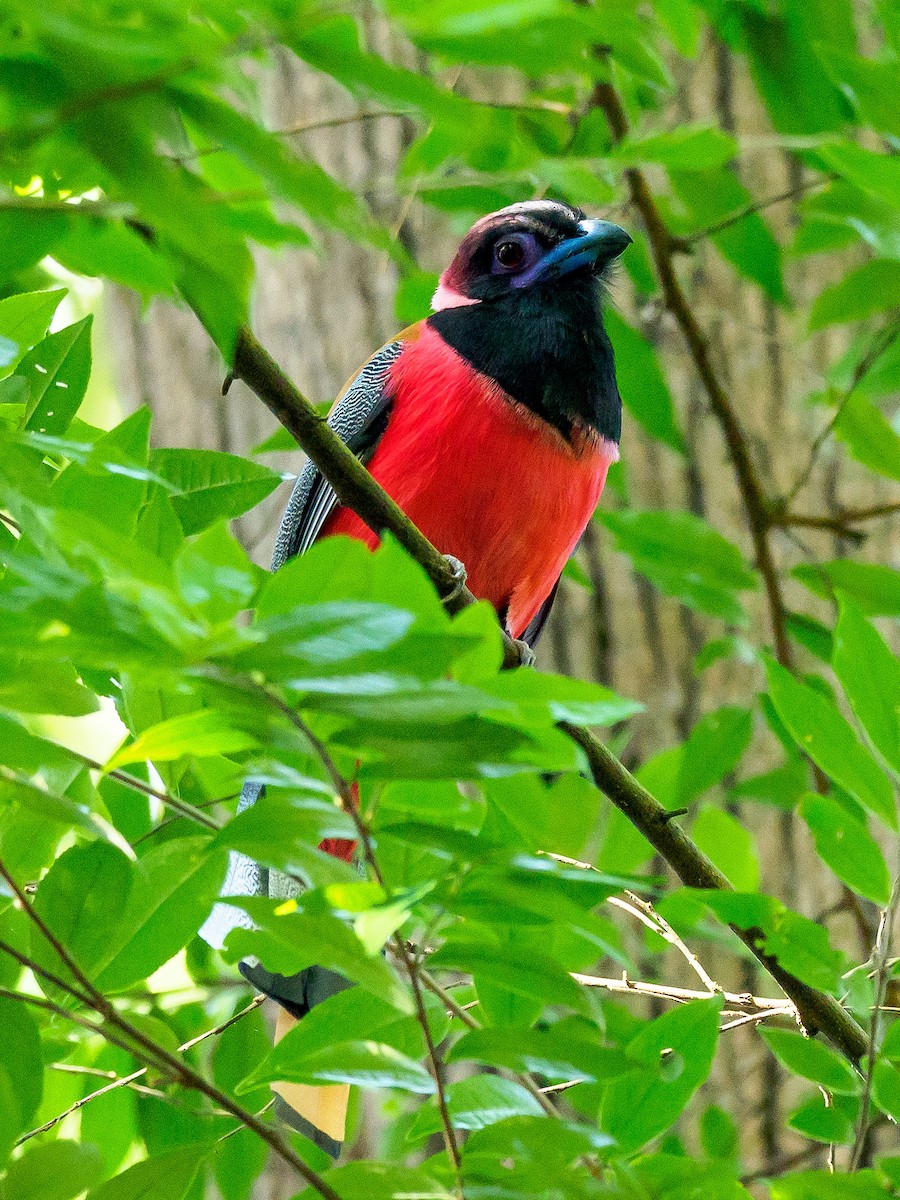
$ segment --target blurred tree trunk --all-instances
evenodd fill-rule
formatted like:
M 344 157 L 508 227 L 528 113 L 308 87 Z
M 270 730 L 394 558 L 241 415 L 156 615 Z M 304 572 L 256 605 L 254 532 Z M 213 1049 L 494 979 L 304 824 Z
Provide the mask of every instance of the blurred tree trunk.
M 541 649 L 542 665 L 600 680 L 647 705 L 626 751 L 633 763 L 683 738 L 701 715 L 723 704 L 743 702 L 752 694 L 752 671 L 729 658 L 698 676 L 692 662 L 706 640 L 705 622 L 656 591 L 614 551 L 599 526 L 590 527 L 579 555 L 594 587 L 590 592 L 566 580 Z M 804 398 L 819 385 L 818 365 L 834 358 L 827 334 L 810 343 L 790 313 L 765 300 L 757 288 L 737 282 L 733 270 L 707 246 L 679 268 L 753 448 L 755 460 L 771 496 L 787 490 L 804 460 L 811 438 L 828 417 L 803 405 Z M 394 268 L 384 257 L 327 234 L 319 255 L 301 249 L 261 256 L 254 323 L 262 341 L 309 397 L 317 401 L 333 396 L 350 373 L 393 333 Z M 120 392 L 129 408 L 145 403 L 153 410 L 155 437 L 160 445 L 199 446 L 244 453 L 275 428 L 267 410 L 239 384 L 221 397 L 222 365 L 194 316 L 159 304 L 144 318 L 132 294 L 112 290 L 108 304 Z M 659 349 L 691 451 L 685 461 L 647 437 L 626 417 L 622 454 L 631 498 L 636 507 L 689 509 L 706 517 L 750 556 L 751 548 L 731 465 L 679 332 L 655 299 L 635 309 L 624 273 L 613 299 Z M 779 1097 L 777 1068 L 751 1032 L 726 1034 L 707 1096 L 731 1112 L 744 1133 L 754 1130 L 755 1164 L 772 1165 L 798 1148 L 784 1137 L 783 1114 L 795 1097 Z M 840 892 L 809 852 L 806 831 L 774 809 L 760 806 L 746 815 L 758 838 L 764 888 L 816 919 L 828 913 L 836 943 L 859 937 L 854 919 L 840 908 Z M 409 133 L 401 120 L 385 117 L 296 134 L 300 144 L 336 174 L 367 193 L 382 221 L 404 223 L 403 235 L 415 240 L 390 182 Z M 771 133 L 742 69 L 723 46 L 709 45 L 694 63 L 684 64 L 670 115 L 672 123 L 717 116 L 720 123 L 745 138 Z M 358 104 L 333 84 L 285 56 L 267 82 L 272 127 L 286 129 L 356 112 Z M 833 512 L 838 494 L 846 507 L 878 500 L 843 458 L 826 451 L 814 484 L 801 495 L 803 512 Z M 267 563 L 290 482 L 241 522 L 240 532 L 256 560 Z M 790 163 L 750 150 L 745 168 L 755 197 L 777 194 L 798 181 Z M 705 963 L 724 987 L 774 994 L 772 983 L 733 956 L 703 953 Z M 819 260 L 790 264 L 789 289 L 797 295 L 814 295 L 825 285 Z M 454 240 L 444 227 L 421 248 L 424 265 L 437 269 L 450 256 Z M 297 1184 L 274 1173 L 260 1181 L 256 1200 L 279 1200 L 295 1193 Z M 669 982 L 686 982 L 681 959 L 648 960 L 647 970 L 664 971 Z M 871 558 L 888 557 L 887 526 L 870 537 Z M 761 594 L 750 601 L 753 622 L 770 638 Z M 789 234 L 783 205 L 767 212 L 783 242 Z M 776 550 L 786 566 L 797 556 L 790 539 L 779 535 Z M 816 533 L 808 536 L 820 558 L 841 552 Z M 788 590 L 792 602 L 813 609 L 807 594 Z M 299 456 L 285 455 L 279 465 L 296 473 Z M 746 769 L 769 766 L 759 754 L 746 760 Z M 376 29 L 375 46 L 388 55 L 391 49 Z

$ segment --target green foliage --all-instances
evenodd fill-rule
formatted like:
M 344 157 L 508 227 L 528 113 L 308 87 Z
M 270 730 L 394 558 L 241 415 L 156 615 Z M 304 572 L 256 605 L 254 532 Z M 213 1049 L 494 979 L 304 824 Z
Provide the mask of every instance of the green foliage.
M 0 859 L 50 938 L 0 884 L 0 1200 L 200 1200 L 215 1183 L 225 1200 L 248 1200 L 269 1151 L 241 1121 L 267 1104 L 271 1082 L 348 1083 L 382 1092 L 390 1127 L 370 1160 L 333 1167 L 302 1137 L 290 1143 L 344 1200 L 460 1194 L 452 1159 L 431 1136 L 455 1130 L 464 1195 L 497 1199 L 747 1200 L 745 1116 L 718 1108 L 710 1080 L 727 1004 L 718 994 L 649 1014 L 633 996 L 618 1004 L 582 976 L 665 979 L 666 925 L 652 923 L 635 963 L 632 912 L 606 905 L 625 890 L 648 895 L 682 936 L 735 953 L 735 927 L 805 985 L 836 996 L 868 1023 L 881 967 L 836 948 L 826 927 L 769 894 L 769 863 L 744 821 L 748 811 L 804 822 L 808 845 L 847 891 L 846 909 L 891 905 L 900 749 L 900 668 L 895 653 L 900 573 L 849 548 L 829 562 L 805 553 L 774 569 L 790 597 L 783 630 L 804 677 L 750 620 L 771 586 L 752 540 L 729 541 L 719 512 L 636 508 L 630 501 L 627 446 L 598 523 L 698 647 L 697 673 L 741 668 L 744 692 L 664 748 L 639 724 L 637 775 L 736 889 L 669 891 L 663 876 L 633 877 L 655 849 L 586 778 L 584 757 L 558 723 L 611 728 L 624 748 L 644 707 L 602 686 L 533 671 L 502 672 L 499 628 L 486 604 L 449 617 L 423 572 L 387 537 L 376 552 L 336 538 L 272 574 L 254 565 L 228 526 L 276 490 L 284 476 L 239 454 L 156 446 L 146 409 L 100 430 L 90 396 L 92 362 L 108 358 L 107 331 L 53 280 L 85 275 L 194 310 L 229 363 L 250 307 L 258 247 L 315 246 L 326 229 L 391 263 L 403 322 L 422 316 L 436 279 L 369 211 L 368 197 L 264 125 L 258 80 L 290 53 L 338 83 L 364 114 L 403 116 L 407 144 L 395 187 L 459 230 L 487 209 L 540 194 L 595 208 L 628 200 L 638 169 L 666 230 L 626 217 L 635 237 L 606 318 L 631 438 L 639 429 L 688 472 L 710 445 L 672 397 L 662 336 L 673 279 L 700 279 L 708 253 L 807 336 L 854 326 L 847 352 L 821 351 L 830 434 L 849 471 L 900 480 L 898 291 L 900 250 L 897 84 L 900 26 L 889 3 L 862 17 L 846 0 L 617 0 L 586 6 L 563 0 L 387 0 L 383 20 L 416 49 L 400 67 L 369 47 L 364 9 L 277 0 L 10 5 L 0 16 Z M 769 1200 L 885 1200 L 900 1190 L 897 1159 L 846 1171 L 867 1117 L 900 1119 L 900 1023 L 893 1022 L 860 1072 L 821 1040 L 770 1025 L 759 1032 L 784 1071 L 804 1084 L 784 1123 L 809 1142 L 847 1147 L 837 1172 L 772 1170 Z M 741 62 L 773 128 L 752 145 L 708 120 L 672 125 L 670 100 L 688 59 L 715 42 Z M 274 1047 L 233 963 L 250 955 L 283 974 L 317 963 L 354 983 L 316 1007 Z M 248 918 L 216 955 L 194 936 L 221 888 L 228 850 L 242 852 L 300 885 L 296 899 L 233 898 Z M 749 154 L 791 155 L 809 195 L 792 195 L 796 232 L 788 254 Z M 812 304 L 793 286 L 792 255 L 830 261 Z M 134 1041 L 139 1034 L 212 1082 L 203 1095 Z M 367 837 L 362 870 L 322 852 L 323 838 L 360 839 Z M 629 129 L 615 132 L 601 103 L 607 85 L 621 98 Z M 236 797 L 246 777 L 266 784 L 259 803 L 237 816 Z M 752 532 L 773 540 L 785 511 L 773 499 Z M 522 104 L 488 104 L 496 79 L 511 83 Z M 115 1007 L 85 1004 L 82 975 Z M 282 430 L 253 453 L 294 448 Z M 573 558 L 565 577 L 591 587 L 591 575 Z M 417 966 L 416 988 L 397 948 L 406 941 Z M 658 269 L 667 247 L 692 268 Z M 760 746 L 766 770 L 749 775 L 750 746 Z M 110 733 L 97 751 L 84 716 Z M 441 1098 L 427 1043 L 440 1048 Z M 138 1087 L 111 1086 L 147 1066 Z

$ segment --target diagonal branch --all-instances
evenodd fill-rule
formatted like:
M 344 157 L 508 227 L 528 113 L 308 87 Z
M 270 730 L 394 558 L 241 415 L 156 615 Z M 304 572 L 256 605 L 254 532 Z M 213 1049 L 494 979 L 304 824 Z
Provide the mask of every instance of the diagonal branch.
M 47 1131 L 63 1121 L 66 1117 L 79 1110 L 88 1103 L 116 1089 L 132 1086 L 135 1082 L 147 1074 L 148 1067 L 144 1066 L 125 1076 L 119 1077 L 112 1073 L 111 1081 L 100 1088 L 78 1099 L 65 1110 L 38 1127 L 20 1136 L 16 1142 L 17 1146 L 37 1135 Z M 220 1034 L 261 1005 L 265 998 L 261 995 L 256 997 L 245 1007 L 225 1022 L 201 1034 L 178 1047 L 178 1052 L 183 1053 L 206 1039 Z M 60 1069 L 74 1070 L 67 1064 L 59 1064 Z
M 108 998 L 97 990 L 68 951 L 44 921 L 1 859 L 0 874 L 12 890 L 28 918 L 57 955 L 75 983 L 62 980 L 6 943 L 0 943 L 0 948 L 23 965 L 31 969 L 38 978 L 48 980 L 103 1018 L 102 1023 L 93 1023 L 46 1000 L 44 1006 L 91 1029 L 110 1041 L 141 1057 L 148 1058 L 151 1064 L 176 1083 L 201 1093 L 254 1132 L 326 1200 L 341 1200 L 325 1180 L 305 1162 L 279 1134 L 175 1055 L 167 1051 L 124 1017 Z M 27 1003 L 31 997 L 21 997 Z
M 450 611 L 458 611 L 475 601 L 468 588 L 459 592 L 455 575 L 445 559 L 404 514 L 246 328 L 239 333 L 233 375 L 244 380 L 295 438 L 336 492 L 342 504 L 351 507 L 375 532 L 389 531 L 423 567 L 441 596 L 451 595 Z M 691 840 L 669 813 L 597 738 L 582 728 L 563 722 L 558 727 L 584 750 L 593 782 L 657 850 L 687 886 L 732 891 L 727 879 Z M 838 1001 L 795 978 L 763 950 L 759 931 L 732 928 L 795 1004 L 806 1029 L 823 1033 L 855 1063 L 866 1053 L 867 1041 L 864 1031 Z M 741 429 L 735 425 L 736 442 L 755 483 L 754 497 L 763 505 L 762 493 L 747 454 Z M 518 646 L 504 634 L 505 667 L 519 664 Z M 769 557 L 779 605 L 777 612 L 784 616 L 774 565 Z M 763 534 L 762 541 L 768 554 L 768 541 Z M 704 342 L 704 361 L 709 365 Z

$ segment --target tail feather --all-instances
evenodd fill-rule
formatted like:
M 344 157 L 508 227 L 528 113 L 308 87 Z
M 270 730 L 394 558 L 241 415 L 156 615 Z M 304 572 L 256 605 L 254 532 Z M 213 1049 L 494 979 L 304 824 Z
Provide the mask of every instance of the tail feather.
M 350 1089 L 348 1084 L 312 1085 L 284 1082 L 279 1082 L 272 1085 L 275 1096 L 274 1112 L 279 1119 L 308 1138 L 334 1158 L 339 1157 L 346 1134 L 346 1121 Z M 276 1024 L 275 1037 L 276 1044 L 295 1024 L 297 1019 L 283 1008 L 279 1008 Z

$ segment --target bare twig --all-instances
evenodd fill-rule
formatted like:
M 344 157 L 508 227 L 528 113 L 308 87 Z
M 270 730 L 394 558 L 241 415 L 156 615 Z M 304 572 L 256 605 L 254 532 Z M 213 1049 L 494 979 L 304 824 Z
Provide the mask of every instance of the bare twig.
M 870 521 L 894 516 L 900 513 L 900 502 L 891 502 L 860 509 L 841 509 L 831 515 L 825 516 L 809 514 L 782 513 L 773 518 L 773 524 L 782 527 L 793 526 L 811 528 L 847 536 L 862 537 L 853 527 Z
M 323 1178 L 315 1171 L 272 1129 L 180 1059 L 166 1050 L 122 1015 L 107 997 L 97 990 L 43 919 L 4 865 L 0 860 L 0 874 L 13 890 L 26 914 L 57 955 L 78 986 L 59 979 L 6 943 L 0 943 L 0 948 L 34 971 L 38 977 L 48 979 L 103 1018 L 102 1023 L 79 1021 L 105 1038 L 139 1056 L 148 1057 L 153 1066 L 175 1082 L 199 1092 L 254 1131 L 280 1157 L 291 1166 L 326 1200 L 339 1200 L 337 1194 Z M 62 1006 L 51 1006 L 63 1016 L 71 1016 Z
M 858 1167 L 869 1131 L 872 1087 L 881 1017 L 891 970 L 891 952 L 895 924 L 900 903 L 900 874 L 893 886 L 888 905 L 882 910 L 871 960 L 874 967 L 872 974 L 875 982 L 875 1003 L 870 1022 L 863 1090 L 856 1135 L 852 1152 L 850 1169 L 854 1171 Z
M 720 992 L 721 988 L 711 977 L 695 954 L 690 950 L 670 924 L 655 910 L 651 904 L 633 893 L 628 892 L 629 901 L 625 901 L 617 897 L 610 897 L 607 902 L 631 914 L 675 948 L 683 956 L 690 967 L 712 994 Z
M 809 480 L 822 449 L 835 427 L 847 404 L 860 384 L 900 335 L 900 316 L 891 321 L 881 329 L 857 365 L 852 378 L 829 421 L 815 437 L 811 445 L 807 463 L 786 495 L 770 514 L 770 523 L 783 524 L 779 517 L 782 512 L 786 512 Z
M 625 973 L 620 977 L 601 977 L 572 972 L 572 978 L 582 986 L 601 989 L 616 993 L 642 995 L 676 1003 L 684 1003 L 699 999 L 709 999 L 711 994 L 720 994 L 723 998 L 723 1013 L 728 1015 L 737 1013 L 756 1017 L 780 1014 L 796 1016 L 796 1009 L 784 998 L 759 997 L 748 993 L 727 992 L 718 987 L 713 991 L 702 991 L 661 984 L 631 980 Z
M 804 182 L 775 195 L 753 202 L 716 222 L 677 239 L 678 250 L 688 249 L 698 242 L 722 232 L 750 216 L 763 211 L 778 204 L 795 199 L 808 192 L 822 187 L 839 177 L 835 173 L 829 173 Z
M 99 1072 L 100 1075 L 113 1076 L 110 1083 L 80 1098 L 68 1108 L 42 1125 L 23 1134 L 15 1144 L 21 1144 L 33 1137 L 50 1129 L 91 1101 L 119 1088 L 133 1086 L 137 1080 L 146 1075 L 149 1068 L 145 1066 L 126 1076 L 120 1077 L 113 1073 Z M 183 1053 L 209 1038 L 220 1034 L 261 1005 L 266 997 L 261 995 L 256 997 L 243 1009 L 221 1024 L 201 1034 L 178 1047 L 178 1052 Z M 90 1068 L 76 1068 L 67 1064 L 53 1064 L 58 1070 L 80 1070 L 85 1073 L 93 1073 Z M 165 1095 L 156 1089 L 136 1089 L 159 1096 Z

